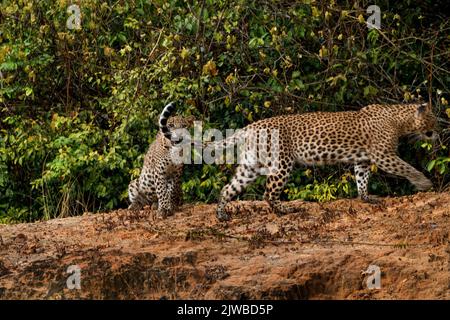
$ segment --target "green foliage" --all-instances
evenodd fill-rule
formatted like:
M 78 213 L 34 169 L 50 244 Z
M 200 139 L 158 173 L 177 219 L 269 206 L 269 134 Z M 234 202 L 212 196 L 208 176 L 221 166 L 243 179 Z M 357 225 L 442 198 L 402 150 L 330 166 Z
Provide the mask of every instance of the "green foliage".
M 449 78 L 448 71 L 448 18 L 441 15 L 446 1 L 427 1 L 413 5 L 408 1 L 377 1 L 382 13 L 381 30 L 369 30 L 365 24 L 367 1 L 284 1 L 204 0 L 200 1 L 88 0 L 79 2 L 81 13 L 81 30 L 69 30 L 66 26 L 70 1 L 3 0 L 0 7 L 0 222 L 30 221 L 126 206 L 127 183 L 139 174 L 145 151 L 157 131 L 155 120 L 166 101 L 179 101 L 179 114 L 194 115 L 205 122 L 204 127 L 239 128 L 253 121 L 275 115 L 318 110 L 329 111 L 352 109 L 374 102 L 386 103 L 414 100 L 420 95 L 433 101 L 436 111 L 447 119 Z M 288 187 L 287 197 L 322 201 L 354 194 L 354 184 L 342 183 L 341 178 L 328 168 L 315 170 L 314 178 L 301 179 Z M 183 187 L 187 201 L 215 201 L 220 190 L 232 173 L 229 167 L 192 165 L 185 172 Z M 428 169 L 439 188 L 446 188 L 449 175 L 448 136 L 444 133 L 439 149 L 405 148 L 401 151 L 408 161 Z M 387 193 L 386 182 L 375 176 L 370 190 L 380 193 Z M 390 184 L 389 192 L 410 193 L 403 179 Z M 262 194 L 264 179 L 260 180 L 246 192 L 248 197 Z
M 289 200 L 295 200 L 299 199 L 317 201 L 321 202 L 333 200 L 339 197 L 346 197 L 356 194 L 355 184 L 350 181 L 354 181 L 354 177 L 349 173 L 345 173 L 338 180 L 332 175 L 328 176 L 324 181 L 317 181 L 315 178 L 313 182 L 304 185 L 292 184 L 285 190 Z M 307 177 L 310 174 L 306 173 Z
M 201 170 L 193 171 L 189 170 L 184 174 L 189 176 L 189 179 L 183 183 L 182 188 L 184 194 L 186 199 L 190 200 L 195 199 L 199 201 L 208 202 L 215 201 L 218 197 L 220 191 L 227 181 L 227 178 L 224 172 L 217 166 L 207 165 L 203 165 Z

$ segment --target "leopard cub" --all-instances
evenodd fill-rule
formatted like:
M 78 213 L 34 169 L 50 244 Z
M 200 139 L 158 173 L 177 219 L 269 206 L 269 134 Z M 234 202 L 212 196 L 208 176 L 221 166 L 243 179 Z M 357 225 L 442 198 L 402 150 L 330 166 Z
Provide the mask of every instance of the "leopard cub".
M 144 158 L 144 164 L 138 179 L 132 180 L 129 185 L 128 189 L 130 204 L 129 209 L 134 210 L 138 210 L 147 205 L 157 205 L 159 217 L 166 217 L 172 214 L 175 209 L 182 204 L 181 178 L 183 170 L 183 163 L 173 163 L 171 153 L 178 142 L 171 132 L 176 129 L 188 128 L 192 126 L 194 121 L 194 117 L 182 117 L 180 116 L 170 117 L 175 108 L 173 103 L 169 103 L 164 109 L 160 116 L 159 123 L 159 131 L 154 141 L 150 146 Z

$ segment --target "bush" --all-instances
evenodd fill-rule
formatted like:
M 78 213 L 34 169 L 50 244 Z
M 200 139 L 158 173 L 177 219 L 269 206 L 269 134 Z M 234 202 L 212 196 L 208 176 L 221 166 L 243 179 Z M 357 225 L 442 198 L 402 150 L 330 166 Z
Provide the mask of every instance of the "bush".
M 393 103 L 417 99 L 419 95 L 433 102 L 436 111 L 444 118 L 448 102 L 448 17 L 443 15 L 446 1 L 400 2 L 378 1 L 382 15 L 381 30 L 368 30 L 366 24 L 368 1 L 281 1 L 205 0 L 194 2 L 175 0 L 154 1 L 134 0 L 129 1 L 93 0 L 81 1 L 81 29 L 67 29 L 69 1 L 4 0 L 0 6 L 0 222 L 32 221 L 126 206 L 127 183 L 139 173 L 145 151 L 157 131 L 156 118 L 165 103 L 171 100 L 179 101 L 179 113 L 205 121 L 204 127 L 239 128 L 253 121 L 275 115 L 318 110 L 327 111 L 356 109 L 369 103 Z M 314 176 L 289 185 L 286 198 L 328 199 L 355 194 L 353 182 L 340 188 L 343 173 L 335 176 L 330 168 L 314 169 Z M 186 169 L 183 187 L 187 201 L 213 201 L 231 173 L 231 168 L 212 166 L 191 166 Z M 448 184 L 448 135 L 443 133 L 439 149 L 402 147 L 402 156 L 420 166 L 427 168 L 439 189 Z M 376 177 L 370 187 L 380 194 L 388 192 L 400 194 L 411 192 L 412 188 L 401 179 L 387 185 L 382 177 Z M 247 193 L 247 198 L 259 193 L 264 180 L 260 179 Z

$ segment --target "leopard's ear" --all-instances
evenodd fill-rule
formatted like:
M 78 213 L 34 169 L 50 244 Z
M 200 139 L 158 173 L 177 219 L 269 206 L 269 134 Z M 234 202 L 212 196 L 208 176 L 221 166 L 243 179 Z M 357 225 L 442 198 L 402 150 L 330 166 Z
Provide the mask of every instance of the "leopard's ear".
M 421 106 L 424 106 L 426 111 L 431 111 L 432 109 L 432 107 L 431 103 L 422 103 Z
M 418 105 L 417 106 L 415 114 L 415 118 L 416 117 L 418 118 L 423 116 L 428 110 L 429 108 L 427 103 Z
M 193 124 L 196 120 L 195 116 L 192 115 L 187 117 L 187 121 L 191 124 Z

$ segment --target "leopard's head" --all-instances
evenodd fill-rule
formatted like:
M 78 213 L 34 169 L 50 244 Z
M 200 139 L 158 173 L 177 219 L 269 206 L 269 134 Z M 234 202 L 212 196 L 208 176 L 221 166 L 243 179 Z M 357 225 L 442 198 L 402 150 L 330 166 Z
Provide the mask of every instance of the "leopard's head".
M 186 143 L 190 143 L 190 139 L 186 138 L 190 136 L 189 129 L 193 127 L 195 119 L 196 120 L 194 116 L 187 116 L 189 117 L 181 116 L 174 116 L 169 118 L 167 122 L 167 126 L 171 134 L 171 139 L 172 143 L 180 144 Z
M 196 117 L 192 116 L 185 117 L 183 116 L 174 116 L 169 118 L 167 122 L 167 126 L 171 131 L 177 129 L 189 128 L 192 127 Z
M 436 132 L 438 128 L 438 124 L 436 116 L 434 115 L 430 104 L 425 103 L 423 104 L 419 104 L 415 105 L 415 109 L 412 133 L 415 133 L 419 135 L 421 139 L 426 140 L 435 140 L 438 136 Z

